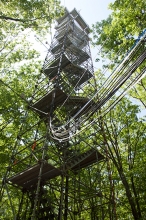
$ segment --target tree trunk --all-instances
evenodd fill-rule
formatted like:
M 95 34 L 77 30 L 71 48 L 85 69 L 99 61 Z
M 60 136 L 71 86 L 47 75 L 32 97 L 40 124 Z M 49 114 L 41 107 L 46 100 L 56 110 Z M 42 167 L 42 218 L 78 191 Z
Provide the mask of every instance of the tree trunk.
M 125 188 L 127 197 L 130 205 L 131 207 L 132 212 L 134 219 L 134 220 L 138 220 L 142 217 L 140 216 L 139 215 L 139 214 L 136 208 L 136 205 L 132 196 L 132 193 L 131 193 L 129 185 L 123 172 L 122 168 L 120 169 L 121 168 L 117 168 L 120 176 L 121 178 L 121 180 Z
M 65 191 L 65 207 L 64 216 L 64 220 L 67 220 L 68 214 L 68 194 L 69 180 L 68 182 L 69 178 L 70 177 L 66 176 L 66 180 Z

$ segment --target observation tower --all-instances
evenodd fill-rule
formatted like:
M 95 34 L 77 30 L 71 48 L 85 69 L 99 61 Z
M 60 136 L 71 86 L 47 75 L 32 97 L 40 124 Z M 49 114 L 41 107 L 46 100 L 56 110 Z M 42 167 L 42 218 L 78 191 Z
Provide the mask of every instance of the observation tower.
M 85 183 L 81 174 L 89 170 L 91 166 L 95 166 L 105 158 L 97 151 L 97 147 L 94 141 L 96 133 L 93 128 L 91 134 L 86 136 L 91 138 L 90 143 L 86 142 L 86 137 L 82 135 L 77 135 L 78 131 L 82 128 L 82 124 L 86 119 L 95 100 L 89 101 L 96 89 L 96 86 L 89 44 L 89 28 L 75 8 L 70 13 L 66 8 L 64 16 L 57 20 L 56 31 L 43 65 L 40 77 L 36 83 L 29 107 L 37 117 L 36 124 L 29 129 L 24 128 L 18 135 L 15 149 L 12 154 L 10 164 L 3 182 L 9 192 L 14 189 L 13 193 L 19 195 L 17 209 L 9 195 L 11 209 L 15 219 L 29 219 L 33 220 L 38 219 L 65 219 L 77 219 L 81 217 L 81 213 L 86 211 L 86 204 L 90 198 L 101 198 L 101 192 L 99 188 L 97 191 L 95 185 L 92 190 L 92 183 Z M 33 136 L 33 141 L 23 141 L 29 139 Z M 28 119 L 26 113 L 26 121 L 32 119 Z M 97 175 L 101 175 L 99 171 Z

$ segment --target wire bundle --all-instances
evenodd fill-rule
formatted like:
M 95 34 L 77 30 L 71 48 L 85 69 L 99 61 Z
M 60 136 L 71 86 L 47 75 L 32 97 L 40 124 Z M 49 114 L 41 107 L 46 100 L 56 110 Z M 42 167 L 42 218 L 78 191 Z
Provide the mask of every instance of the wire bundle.
M 134 85 L 144 77 L 146 73 L 146 69 L 145 64 L 140 73 L 136 71 L 142 64 L 146 58 L 146 52 L 144 44 L 146 37 L 146 31 L 143 35 L 139 40 L 132 48 L 119 65 L 111 74 L 98 90 L 95 93 L 89 101 L 64 125 L 57 128 L 53 126 L 52 121 L 50 121 L 50 129 L 52 133 L 52 137 L 57 140 L 62 141 L 66 141 L 76 135 L 82 131 L 86 128 L 92 125 L 92 123 L 96 121 L 100 115 L 106 115 L 124 96 Z M 99 111 L 103 107 L 102 111 L 97 118 L 90 123 L 86 123 L 89 118 L 95 113 Z M 78 125 L 75 130 L 75 125 L 78 118 Z M 83 124 L 83 128 L 80 130 L 77 129 Z M 95 103 L 93 100 L 99 100 Z M 109 100 L 111 103 L 107 106 Z M 115 98 L 114 97 L 115 94 L 117 94 Z M 70 132 L 74 130 L 74 133 Z M 119 91 L 122 89 L 122 92 Z

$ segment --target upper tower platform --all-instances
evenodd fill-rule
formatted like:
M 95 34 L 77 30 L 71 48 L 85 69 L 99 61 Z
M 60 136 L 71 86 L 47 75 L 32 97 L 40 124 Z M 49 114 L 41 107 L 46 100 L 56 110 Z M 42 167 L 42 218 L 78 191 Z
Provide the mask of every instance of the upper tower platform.
M 56 20 L 58 24 L 56 27 L 56 29 L 57 29 L 63 25 L 64 25 L 68 22 L 72 20 L 75 20 L 76 22 L 76 24 L 78 24 L 80 28 L 86 32 L 88 34 L 90 33 L 90 29 L 89 27 L 76 9 L 75 8 L 70 12 L 66 9 L 65 8 L 65 12 L 64 16 Z
M 89 44 L 89 35 L 88 37 L 90 31 L 89 27 L 77 11 L 78 10 L 74 9 L 70 12 L 65 8 L 65 13 L 62 17 L 57 20 L 57 24 L 55 28 L 56 31 L 49 50 L 43 66 L 43 71 L 45 75 L 49 78 L 49 80 L 56 79 L 52 81 L 57 87 L 61 87 L 63 90 L 63 92 L 69 92 L 75 87 L 77 88 L 81 86 L 82 87 L 87 84 L 89 79 L 94 75 Z
M 89 102 L 90 96 L 86 95 L 95 90 L 96 82 L 95 84 L 93 65 L 90 51 L 89 40 L 89 34 L 90 30 L 89 27 L 75 8 L 70 13 L 66 8 L 64 15 L 56 21 L 57 24 L 55 28 L 56 31 L 49 49 L 42 69 L 45 76 L 48 81 L 47 86 L 44 86 L 46 92 L 41 92 L 42 88 L 35 93 L 36 95 L 39 94 L 33 103 L 32 108 L 42 117 L 48 116 L 53 113 L 53 117 L 60 118 L 60 114 L 65 115 L 60 119 L 65 121 L 73 116 L 75 121 L 77 119 L 76 114 L 80 117 L 87 113 L 93 103 Z M 80 114 L 76 113 L 80 110 Z

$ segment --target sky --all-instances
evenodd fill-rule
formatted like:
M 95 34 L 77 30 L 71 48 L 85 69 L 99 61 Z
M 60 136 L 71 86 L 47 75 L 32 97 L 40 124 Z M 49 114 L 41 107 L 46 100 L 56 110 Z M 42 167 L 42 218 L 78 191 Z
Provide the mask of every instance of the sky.
M 100 21 L 107 18 L 111 11 L 108 8 L 109 3 L 114 2 L 114 0 L 61 0 L 61 4 L 66 7 L 69 11 L 74 10 L 72 9 L 76 8 L 78 12 L 79 11 L 82 17 L 89 26 L 90 26 L 97 21 Z
M 60 0 L 62 6 L 66 7 L 69 10 L 67 11 L 71 11 L 75 8 L 79 12 L 81 16 L 84 20 L 89 26 L 90 27 L 98 21 L 98 22 L 104 19 L 106 19 L 111 12 L 108 8 L 109 3 L 114 2 L 114 0 Z M 99 49 L 97 48 L 93 48 L 90 43 L 91 53 L 94 69 L 95 71 L 100 68 L 102 68 L 102 63 L 100 62 L 95 62 L 96 58 L 100 58 L 101 57 L 97 57 L 97 54 Z M 50 42 L 51 44 L 51 39 L 55 33 L 55 30 L 52 25 L 51 33 L 52 31 L 52 37 L 50 36 L 48 36 L 48 40 L 47 41 L 48 43 L 49 44 L 44 47 L 45 43 L 40 45 L 39 49 L 41 52 L 43 61 L 45 59 L 47 51 L 46 48 L 49 48 Z M 40 43 L 38 39 L 37 41 L 38 45 Z M 92 37 L 91 34 L 90 37 Z
M 102 21 L 100 20 L 106 19 L 111 12 L 108 8 L 109 3 L 114 2 L 114 0 L 61 0 L 61 4 L 65 7 L 70 11 L 72 11 L 75 7 L 77 11 L 79 11 L 81 16 L 84 20 L 90 27 L 97 22 Z M 96 63 L 95 60 L 97 57 L 97 50 L 99 49 L 91 47 L 91 52 L 93 63 L 95 70 L 101 67 L 101 65 L 100 63 Z
M 75 8 L 79 12 L 81 16 L 84 20 L 90 27 L 97 22 L 99 22 L 104 19 L 106 19 L 111 12 L 108 8 L 109 3 L 116 1 L 114 0 L 60 0 L 62 5 L 62 6 L 66 7 L 69 11 L 71 11 Z M 91 47 L 91 52 L 94 68 L 95 72 L 97 70 L 95 69 L 101 68 L 102 70 L 102 64 L 98 62 L 99 63 L 95 62 L 95 59 L 100 57 L 97 57 L 98 49 L 96 48 Z M 45 50 L 45 54 L 46 56 L 46 52 Z

